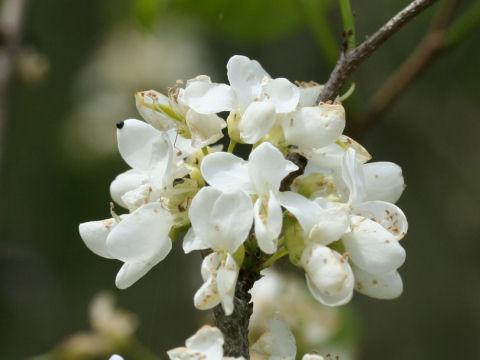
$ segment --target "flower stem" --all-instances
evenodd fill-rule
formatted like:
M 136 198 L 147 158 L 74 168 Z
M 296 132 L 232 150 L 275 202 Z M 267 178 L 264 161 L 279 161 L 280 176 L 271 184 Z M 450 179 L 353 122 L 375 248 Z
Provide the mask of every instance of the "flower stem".
M 281 248 L 273 255 L 268 259 L 261 265 L 260 270 L 266 269 L 267 268 L 273 264 L 276 261 L 284 256 L 288 254 L 288 250 L 284 247 L 282 248 Z
M 232 139 L 230 139 L 229 146 L 228 145 L 228 150 L 226 150 L 230 153 L 233 153 L 235 147 L 237 143 L 237 142 Z

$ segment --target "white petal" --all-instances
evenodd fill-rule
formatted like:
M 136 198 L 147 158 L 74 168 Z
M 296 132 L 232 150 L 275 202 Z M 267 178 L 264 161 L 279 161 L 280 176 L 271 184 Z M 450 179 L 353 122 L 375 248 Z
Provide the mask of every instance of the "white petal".
M 135 210 L 139 207 L 149 202 L 151 191 L 152 193 L 152 187 L 148 183 L 142 185 L 127 192 L 121 197 L 122 202 L 124 203 L 129 210 L 133 212 Z
M 253 350 L 263 355 L 269 356 L 269 359 L 275 359 L 294 360 L 296 355 L 296 349 L 295 338 L 290 330 L 283 321 L 277 318 L 269 318 L 267 321 L 267 331 L 261 335 L 261 336 L 252 347 Z
M 178 133 L 176 129 L 173 129 L 166 132 L 169 139 L 174 149 L 175 159 L 175 163 L 180 166 L 183 162 L 183 159 L 194 153 L 197 149 L 192 146 L 192 139 L 186 139 L 180 135 Z
M 210 277 L 197 291 L 194 296 L 194 305 L 197 309 L 202 310 L 207 310 L 213 308 L 221 302 L 221 299 L 218 293 L 217 281 L 215 277 Z
M 185 253 L 189 253 L 192 252 L 190 251 L 207 249 L 209 246 L 203 242 L 200 238 L 196 236 L 193 227 L 191 227 L 187 232 L 184 237 L 183 242 L 183 249 Z
M 151 259 L 143 261 L 135 261 L 125 262 L 117 274 L 115 282 L 116 286 L 120 289 L 126 289 L 132 285 L 142 277 L 154 266 L 163 259 L 162 254 L 158 254 L 161 256 L 155 256 Z
M 338 140 L 341 144 L 342 143 L 344 147 L 348 148 L 352 148 L 355 152 L 356 157 L 357 161 L 358 161 L 363 164 L 367 162 L 372 159 L 372 157 L 364 147 L 356 141 L 349 137 L 345 135 L 341 135 Z
M 245 191 L 249 191 L 250 185 L 250 179 L 248 173 L 248 167 L 246 161 L 230 153 L 221 152 L 217 152 L 208 155 L 204 158 L 201 164 L 201 172 L 206 182 L 212 186 L 223 191 L 230 191 L 239 189 L 243 189 Z
M 299 87 L 300 95 L 299 103 L 299 107 L 315 106 L 317 100 L 324 86 L 316 83 L 310 82 L 312 83 L 300 83 Z
M 227 316 L 231 315 L 234 309 L 234 300 L 235 289 L 239 271 L 239 267 L 229 252 L 226 257 L 226 258 L 218 270 L 217 275 L 217 279 L 218 293 L 222 299 L 221 301 L 222 307 L 224 311 Z
M 160 106 L 170 107 L 169 99 L 164 95 L 154 90 L 145 91 L 135 92 L 136 108 L 145 121 L 157 129 L 163 131 L 175 128 L 177 127 L 176 121 L 162 111 Z
M 285 117 L 282 125 L 287 143 L 307 148 L 321 148 L 335 142 L 342 133 L 345 126 L 345 112 L 342 106 L 338 104 L 323 104 L 316 107 L 305 107 L 298 111 Z
M 366 200 L 381 200 L 394 203 L 400 198 L 405 186 L 401 168 L 396 164 L 389 162 L 375 162 L 362 165 L 365 178 L 365 184 Z
M 145 184 L 148 182 L 148 176 L 146 173 L 133 169 L 127 171 L 118 175 L 110 185 L 110 193 L 112 198 L 116 203 L 125 208 L 129 208 L 128 207 L 121 198 L 124 194 Z
M 320 210 L 318 220 L 309 234 L 309 240 L 323 245 L 327 245 L 340 239 L 344 233 L 348 230 L 349 224 L 348 214 L 346 206 L 340 205 Z
M 279 192 L 279 199 L 282 206 L 283 206 L 291 213 L 296 217 L 303 229 L 306 234 L 309 234 L 311 230 L 318 220 L 321 208 L 314 202 L 297 193 L 290 191 L 285 192 Z
M 355 278 L 355 290 L 368 296 L 380 299 L 393 299 L 401 295 L 403 291 L 403 283 L 399 273 L 395 270 L 390 272 L 378 274 L 371 274 L 355 266 L 352 266 Z
M 191 109 L 186 113 L 186 121 L 189 128 L 192 139 L 192 143 L 193 147 L 198 148 L 213 144 L 223 137 L 222 129 L 226 127 L 226 122 L 221 118 L 214 114 L 208 115 L 201 114 Z
M 190 208 L 189 215 L 196 236 L 200 238 L 203 243 L 206 244 L 215 251 L 225 251 L 234 253 L 247 237 L 253 221 L 253 209 L 250 197 L 242 191 L 231 192 L 225 193 L 211 187 L 203 187 L 197 194 L 193 200 Z
M 99 221 L 92 221 L 79 224 L 79 232 L 82 239 L 85 243 L 88 248 L 93 252 L 98 255 L 109 259 L 114 258 L 109 252 L 106 245 L 106 241 L 107 237 L 111 231 L 117 224 L 116 220 L 112 218 Z
M 165 210 L 160 203 L 150 203 L 139 208 L 118 224 L 110 233 L 107 238 L 107 247 L 112 256 L 125 262 L 134 261 L 146 261 L 155 255 L 162 260 L 171 250 L 172 244 L 168 235 L 173 223 L 171 215 Z
M 359 216 L 353 216 L 351 219 L 351 227 L 352 231 L 346 234 L 342 238 L 343 243 L 351 259 L 357 266 L 371 273 L 384 273 L 395 270 L 403 264 L 406 255 L 404 250 L 394 236 L 382 226 L 376 222 Z
M 264 80 L 263 90 L 265 98 L 273 103 L 275 107 L 275 111 L 278 113 L 285 113 L 293 111 L 297 107 L 299 100 L 300 96 L 300 92 L 297 86 L 296 86 L 285 78 L 269 79 L 268 78 Z
M 368 218 L 380 224 L 394 235 L 398 241 L 404 237 L 408 230 L 408 222 L 402 210 L 395 205 L 388 202 L 380 201 L 368 201 L 354 207 L 353 212 L 360 216 Z
M 133 119 L 129 119 L 117 124 L 117 133 L 118 147 L 121 155 L 127 164 L 134 169 L 145 171 L 151 170 L 153 160 L 160 158 L 168 149 L 169 145 L 162 136 L 162 133 L 144 122 Z
M 280 151 L 274 146 L 268 142 L 264 142 L 257 147 L 250 155 L 248 165 L 248 172 L 251 180 L 258 195 L 267 195 L 270 190 L 277 191 L 279 190 L 282 179 L 290 173 L 299 168 L 291 162 L 285 159 Z
M 186 340 L 186 345 L 189 350 L 194 351 L 203 355 L 202 359 L 209 360 L 221 360 L 223 355 L 223 344 L 224 342 L 223 335 L 219 329 L 215 327 L 207 326 L 203 326 L 191 337 Z
M 257 199 L 254 208 L 255 230 L 255 234 L 259 246 L 262 251 L 268 254 L 273 254 L 277 251 L 278 237 L 282 228 L 282 212 L 280 203 L 271 190 L 268 200 L 267 209 L 266 208 L 267 214 L 262 210 L 263 204 L 262 205 L 263 200 L 261 197 Z
M 231 111 L 236 109 L 236 96 L 234 90 L 229 86 L 225 84 L 208 83 L 203 81 L 195 81 L 189 83 L 183 93 L 183 101 L 190 107 L 197 112 L 203 114 L 214 114 L 223 111 Z
M 349 196 L 349 204 L 357 204 L 363 202 L 365 192 L 364 189 L 364 179 L 361 164 L 357 160 L 355 154 L 355 150 L 351 148 L 348 148 L 342 160 L 342 177 L 350 193 Z
M 305 250 L 302 256 L 302 263 L 306 272 L 307 284 L 314 298 L 326 306 L 335 306 L 342 305 L 350 301 L 353 291 L 354 277 L 351 269 L 348 263 L 341 255 L 327 247 L 312 243 Z
M 272 127 L 275 121 L 275 106 L 270 102 L 255 101 L 250 104 L 245 111 L 239 123 L 238 128 L 242 141 L 249 144 L 253 144 L 257 142 L 268 133 L 268 132 Z
M 230 58 L 227 64 L 227 74 L 230 84 L 236 93 L 239 104 L 241 109 L 245 109 L 247 105 L 261 94 L 261 83 L 264 77 L 270 77 L 257 61 L 248 59 L 248 57 L 236 55 Z

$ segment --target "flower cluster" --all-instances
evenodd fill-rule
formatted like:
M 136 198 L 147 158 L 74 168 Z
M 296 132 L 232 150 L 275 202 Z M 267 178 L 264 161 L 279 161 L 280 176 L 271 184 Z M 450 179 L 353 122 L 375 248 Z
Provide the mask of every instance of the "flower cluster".
M 292 263 L 304 269 L 308 286 L 315 299 L 326 305 L 341 305 L 350 301 L 354 289 L 369 296 L 385 299 L 397 297 L 402 291 L 402 282 L 397 270 L 405 261 L 405 252 L 399 242 L 407 232 L 407 221 L 402 211 L 395 204 L 405 187 L 401 169 L 391 162 L 367 162 L 372 157 L 360 144 L 342 134 L 345 126 L 345 112 L 340 101 L 316 104 L 322 86 L 312 82 L 295 84 L 283 78 L 273 78 L 255 61 L 243 56 L 232 56 L 227 65 L 229 85 L 214 83 L 204 74 L 188 81 L 183 88 L 170 89 L 167 96 L 152 90 L 135 93 L 137 108 L 146 122 L 130 119 L 117 124 L 118 147 L 121 155 L 131 169 L 117 176 L 110 188 L 112 199 L 129 213 L 118 215 L 112 210 L 112 219 L 82 223 L 79 228 L 82 239 L 91 250 L 101 256 L 120 260 L 124 263 L 116 278 L 118 288 L 128 288 L 168 255 L 177 234 L 187 231 L 183 241 L 183 251 L 210 249 L 201 266 L 203 284 L 194 296 L 195 307 L 207 310 L 221 303 L 226 315 L 232 314 L 237 277 L 242 266 L 256 266 L 260 270 L 287 253 Z M 247 161 L 234 154 L 236 143 L 251 144 L 252 149 Z M 223 137 L 227 131 L 231 142 L 226 153 L 214 145 Z M 217 115 L 225 111 L 230 113 L 226 121 Z M 254 255 L 256 261 L 246 261 Z

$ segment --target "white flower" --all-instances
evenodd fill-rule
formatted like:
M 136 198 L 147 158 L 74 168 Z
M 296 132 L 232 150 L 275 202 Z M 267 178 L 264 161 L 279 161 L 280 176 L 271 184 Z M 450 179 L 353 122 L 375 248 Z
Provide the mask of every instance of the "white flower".
M 345 124 L 345 110 L 340 103 L 331 104 L 323 103 L 319 105 L 311 107 L 302 107 L 297 111 L 289 114 L 283 118 L 282 123 L 283 132 L 288 145 L 295 145 L 299 147 L 298 151 L 302 151 L 302 149 L 315 149 L 324 147 L 329 145 L 335 143 L 344 130 Z
M 296 352 L 296 346 L 295 339 L 290 329 L 286 326 L 284 322 L 277 318 L 271 318 L 267 320 L 267 330 L 257 341 L 252 347 L 252 349 L 262 355 L 268 356 L 268 360 L 295 360 Z
M 296 165 L 285 159 L 279 150 L 269 143 L 265 142 L 258 146 L 250 155 L 248 162 L 229 153 L 214 153 L 205 157 L 201 166 L 201 171 L 206 181 L 212 186 L 223 191 L 243 191 L 248 194 L 258 195 L 254 205 L 255 233 L 260 249 L 264 252 L 271 254 L 277 250 L 278 237 L 282 227 L 282 215 L 281 204 L 279 200 L 279 190 L 282 179 L 291 172 L 297 169 Z
M 213 113 L 206 114 L 200 113 L 190 108 L 183 100 L 184 94 L 184 89 L 179 88 L 170 90 L 168 97 L 153 90 L 138 92 L 135 94 L 137 107 L 138 111 L 146 121 L 159 130 L 177 129 L 178 133 L 184 137 L 192 139 L 192 145 L 196 148 L 203 147 L 214 143 L 223 137 L 222 129 L 226 127 L 225 121 Z M 203 83 L 210 84 L 210 78 L 206 76 L 200 76 L 188 82 Z
M 183 247 L 186 253 L 194 250 L 210 248 L 215 251 L 203 260 L 201 272 L 204 283 L 194 296 L 194 305 L 200 309 L 209 309 L 221 303 L 226 315 L 230 315 L 233 310 L 233 299 L 239 267 L 231 255 L 241 246 L 248 236 L 253 220 L 253 210 L 251 201 L 248 195 L 242 192 L 223 192 L 210 186 L 201 189 L 194 198 L 190 208 L 189 215 L 192 225 L 185 237 Z
M 252 144 L 258 141 L 267 134 L 275 122 L 277 114 L 284 114 L 292 111 L 297 107 L 300 96 L 300 91 L 294 84 L 283 78 L 272 79 L 259 63 L 244 56 L 237 55 L 230 58 L 227 64 L 227 73 L 230 86 L 205 82 L 190 82 L 185 89 L 184 100 L 191 108 L 202 114 L 212 114 L 224 111 L 230 111 L 241 118 L 238 125 L 241 141 Z
M 239 267 L 230 253 L 221 253 L 215 252 L 205 257 L 202 263 L 201 272 L 204 283 L 194 296 L 194 303 L 195 307 L 201 310 L 205 310 L 210 309 L 221 303 L 223 310 L 227 316 L 231 315 L 234 309 L 234 293 L 239 271 Z
M 183 247 L 186 253 L 191 251 L 210 248 L 215 251 L 220 252 L 227 252 L 233 254 L 245 240 L 249 233 L 253 219 L 253 210 L 251 201 L 248 195 L 242 192 L 223 192 L 217 189 L 210 187 L 204 187 L 197 194 L 192 201 L 189 213 L 189 217 L 192 225 L 185 237 Z
M 244 357 L 232 358 L 223 356 L 223 346 L 224 340 L 223 335 L 218 328 L 209 326 L 203 326 L 192 336 L 186 340 L 186 347 L 179 347 L 166 352 L 171 360 L 225 360 L 229 359 L 234 360 L 244 360 Z
M 354 277 L 350 266 L 347 260 L 338 253 L 325 246 L 313 243 L 311 243 L 305 250 L 302 256 L 302 264 L 306 272 L 307 284 L 313 296 L 324 305 L 331 306 L 338 306 L 348 303 L 351 299 L 353 293 L 354 283 Z
M 166 257 L 172 248 L 171 240 L 168 235 L 173 223 L 172 217 L 168 211 L 164 210 L 161 203 L 150 203 L 140 207 L 129 215 L 124 215 L 119 223 L 114 219 L 87 222 L 79 225 L 79 233 L 89 249 L 102 257 L 119 259 L 125 263 L 118 273 L 116 279 L 117 288 L 124 289 L 130 286 L 143 276 L 155 265 Z
M 183 158 L 189 155 L 194 150 L 186 140 L 176 135 L 174 131 L 162 132 L 139 120 L 130 119 L 117 124 L 117 134 L 119 151 L 125 161 L 132 169 L 120 174 L 112 183 L 110 189 L 112 197 L 118 204 L 132 211 L 142 205 L 151 201 L 159 201 L 162 196 L 170 196 L 174 193 L 173 184 L 174 179 L 182 177 L 190 172 L 183 164 Z M 171 138 L 176 143 L 174 148 Z
M 296 357 L 296 347 L 295 338 L 290 330 L 282 320 L 278 318 L 271 318 L 267 320 L 267 330 L 257 341 L 252 347 L 253 350 L 262 355 L 268 356 L 268 360 L 294 360 Z M 314 354 L 305 354 L 301 360 L 323 360 L 322 356 Z

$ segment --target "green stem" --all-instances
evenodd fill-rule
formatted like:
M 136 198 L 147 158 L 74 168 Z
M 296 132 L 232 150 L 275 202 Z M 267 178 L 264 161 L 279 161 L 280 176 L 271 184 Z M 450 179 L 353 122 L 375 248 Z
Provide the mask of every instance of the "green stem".
M 284 256 L 288 254 L 288 249 L 287 251 L 286 247 L 282 247 L 274 254 L 268 259 L 260 266 L 260 270 L 266 269 L 267 268 L 273 264 L 276 261 Z
M 232 139 L 230 139 L 229 146 L 228 145 L 228 150 L 226 150 L 230 153 L 233 153 L 235 147 L 237 143 L 237 142 Z
M 350 0 L 339 0 L 340 9 L 344 28 L 344 35 L 346 40 L 345 49 L 345 53 L 352 49 L 356 47 L 355 23 L 355 18 L 354 18 L 350 3 Z
M 462 40 L 476 28 L 480 25 L 480 1 L 476 1 L 466 12 L 466 13 L 454 22 L 447 30 L 445 36 L 445 40 L 444 45 L 447 47 L 454 46 Z

